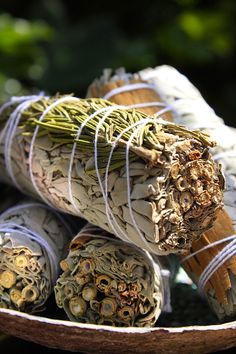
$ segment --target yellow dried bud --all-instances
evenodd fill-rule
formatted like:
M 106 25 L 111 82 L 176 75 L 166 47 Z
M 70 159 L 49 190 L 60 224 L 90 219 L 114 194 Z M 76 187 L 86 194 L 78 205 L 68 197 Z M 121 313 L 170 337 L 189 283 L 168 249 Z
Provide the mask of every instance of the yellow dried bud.
M 5 288 L 10 289 L 16 282 L 16 274 L 13 272 L 9 270 L 5 270 L 7 271 L 3 271 L 0 275 L 0 285 L 1 285 Z
M 75 317 L 79 317 L 83 315 L 86 312 L 87 306 L 86 302 L 82 298 L 78 296 L 73 298 L 69 301 L 69 307 L 71 312 Z
M 65 260 L 63 260 L 60 262 L 60 266 L 63 271 L 68 271 L 69 270 L 69 266 L 67 261 Z
M 16 257 L 14 261 L 16 267 L 22 268 L 26 268 L 28 265 L 28 261 L 27 257 L 23 255 L 20 255 Z
M 101 316 L 108 317 L 112 316 L 116 311 L 117 307 L 117 303 L 115 299 L 107 297 L 103 299 L 101 303 L 100 312 Z
M 95 300 L 93 299 L 95 299 L 97 294 L 97 290 L 95 286 L 93 285 L 95 284 L 89 284 L 85 286 L 84 287 L 82 291 L 82 296 L 85 301 Z
M 15 288 L 14 288 L 10 290 L 10 300 L 15 304 L 16 304 L 18 307 L 20 303 L 23 302 L 22 295 L 21 291 Z
M 39 295 L 39 291 L 38 290 L 35 286 L 29 285 L 27 286 L 26 287 L 22 289 L 22 298 L 27 302 L 33 302 L 37 299 Z

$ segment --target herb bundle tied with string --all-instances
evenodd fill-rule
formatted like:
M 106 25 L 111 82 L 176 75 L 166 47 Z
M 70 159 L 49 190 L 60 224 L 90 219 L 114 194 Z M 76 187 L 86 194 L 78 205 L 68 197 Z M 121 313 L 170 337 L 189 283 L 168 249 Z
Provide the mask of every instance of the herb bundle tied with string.
M 222 190 L 224 183 L 219 166 L 212 160 L 209 150 L 214 144 L 207 134 L 196 131 L 192 131 L 160 119 L 151 117 L 133 109 L 114 105 L 103 99 L 80 99 L 70 96 L 48 98 L 39 95 L 20 100 L 14 99 L 3 106 L 0 112 L 0 118 L 3 126 L 0 143 L 0 164 L 4 172 L 4 165 L 7 173 L 2 178 L 9 180 L 24 192 L 37 196 L 53 207 L 78 216 L 82 216 L 90 222 L 116 235 L 123 240 L 131 242 L 144 249 L 159 254 L 180 253 L 189 249 L 193 241 L 212 226 L 217 212 L 222 206 Z M 158 112 L 159 118 L 169 110 L 164 108 Z M 202 189 L 197 188 L 200 182 Z
M 70 320 L 86 323 L 109 325 L 123 327 L 131 326 L 146 327 L 154 326 L 162 310 L 170 310 L 169 297 L 169 275 L 165 281 L 166 274 L 170 270 L 163 268 L 156 257 L 155 261 L 149 253 L 141 250 L 133 245 L 117 240 L 111 235 L 95 226 L 87 224 L 71 242 L 69 254 L 66 259 L 61 262 L 63 272 L 59 278 L 55 287 L 55 294 L 57 305 L 65 310 Z

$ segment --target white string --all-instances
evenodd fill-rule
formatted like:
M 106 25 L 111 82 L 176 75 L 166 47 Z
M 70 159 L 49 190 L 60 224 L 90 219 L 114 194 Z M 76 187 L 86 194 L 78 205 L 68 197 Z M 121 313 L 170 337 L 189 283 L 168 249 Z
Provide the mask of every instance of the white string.
M 153 102 L 146 102 L 138 103 L 130 105 L 126 105 L 127 108 L 142 108 L 154 106 L 154 107 L 158 106 L 156 107 L 167 107 L 167 105 L 165 103 L 156 101 L 151 101 Z
M 108 196 L 108 180 L 109 170 L 113 153 L 116 146 L 121 137 L 127 132 L 132 129 L 139 125 L 140 125 L 144 126 L 145 124 L 150 123 L 158 122 L 161 120 L 152 118 L 141 119 L 140 121 L 133 124 L 124 129 L 116 138 L 113 142 L 111 148 L 109 155 L 105 173 L 105 179 L 104 177 L 105 183 L 105 195 L 104 200 L 107 200 Z M 150 247 L 148 243 L 144 237 L 139 230 L 139 235 L 145 244 L 150 251 Z M 129 168 L 129 165 L 127 169 L 127 152 L 126 155 L 126 174 Z M 95 165 L 97 175 L 99 175 L 99 170 Z M 129 188 L 129 181 L 127 178 L 127 188 Z M 100 188 L 104 189 L 103 188 L 102 185 L 100 183 Z M 128 200 L 130 197 L 130 193 L 129 191 Z M 166 124 L 168 122 L 164 121 L 162 121 Z M 96 144 L 95 146 L 95 154 L 96 152 Z M 121 229 L 122 233 L 124 232 Z M 116 236 L 120 236 L 119 234 Z M 151 252 L 153 251 L 151 248 Z M 128 190 L 127 193 L 128 195 Z M 106 205 L 107 207 L 107 202 Z M 128 163 L 129 164 L 129 160 Z
M 106 107 L 98 110 L 92 114 L 90 115 L 83 121 L 78 129 L 75 139 L 76 140 L 73 145 L 72 151 L 70 159 L 69 169 L 68 172 L 68 176 L 71 176 L 72 173 L 72 168 L 74 160 L 75 151 L 77 144 L 77 142 L 79 139 L 83 129 L 89 121 L 99 114 L 110 110 L 114 110 L 118 107 L 120 108 L 121 106 L 112 106 L 110 107 Z M 70 182 L 69 187 L 70 185 L 69 189 L 72 196 L 71 184 Z M 70 178 L 67 180 L 71 180 L 71 177 Z M 96 164 L 96 159 L 95 162 Z M 106 201 L 105 202 L 106 204 Z M 77 206 L 76 207 L 77 209 Z
M 142 120 L 130 126 L 125 129 L 117 136 L 116 140 L 112 142 L 111 147 L 110 153 L 108 159 L 105 175 L 104 181 L 105 185 L 105 191 L 102 184 L 101 176 L 99 172 L 97 151 L 98 137 L 99 130 L 102 125 L 108 116 L 114 109 L 118 108 L 122 110 L 128 108 L 124 106 L 114 106 L 112 107 L 108 107 L 107 112 L 100 120 L 97 125 L 95 134 L 94 147 L 94 154 L 95 168 L 99 184 L 103 197 L 105 205 L 107 218 L 110 226 L 115 234 L 124 241 L 129 242 L 130 241 L 127 235 L 121 228 L 116 220 L 116 219 L 110 208 L 108 201 L 108 179 L 109 169 L 114 149 L 118 141 L 124 133 L 129 131 L 133 127 L 142 123 Z M 141 237 L 149 250 L 152 251 L 152 250 L 146 240 L 142 235 Z M 149 118 L 150 122 L 154 123 L 155 119 Z
M 113 89 L 103 96 L 103 99 L 108 100 L 112 97 L 118 94 L 125 92 L 130 91 L 147 88 L 156 91 L 155 86 L 156 85 L 145 83 L 132 83 L 134 84 L 130 84 L 119 87 L 117 87 Z
M 122 239 L 123 241 L 130 242 L 129 238 L 119 225 L 110 207 L 108 200 L 108 192 L 107 194 L 108 186 L 108 174 L 106 180 L 106 173 L 105 176 L 105 190 L 104 190 L 99 170 L 98 161 L 98 150 L 97 152 L 98 144 L 98 138 L 99 130 L 102 125 L 105 121 L 106 119 L 109 115 L 111 113 L 116 109 L 125 109 L 125 107 L 123 106 L 113 106 L 108 108 L 107 112 L 104 115 L 99 121 L 96 127 L 94 142 L 94 158 L 96 174 L 97 176 L 99 185 L 103 196 L 108 222 L 115 235 L 116 235 Z M 113 147 L 113 142 L 112 145 Z M 108 162 L 107 165 L 108 167 Z
M 222 265 L 230 258 L 235 255 L 236 251 L 236 235 L 232 235 L 216 241 L 208 245 L 207 245 L 183 258 L 181 262 L 182 263 L 196 255 L 208 249 L 220 244 L 228 241 L 233 240 L 232 242 L 231 242 L 227 245 L 212 259 L 204 270 L 199 278 L 198 283 L 198 289 L 199 293 L 203 296 L 204 292 L 204 289 L 208 281 L 212 276 L 217 269 Z
M 70 226 L 63 216 L 59 214 L 56 210 L 44 204 L 35 202 L 31 202 L 33 203 L 26 203 L 14 206 L 9 208 L 5 211 L 0 214 L 0 219 L 2 219 L 6 217 L 9 214 L 15 213 L 23 209 L 27 209 L 37 207 L 42 208 L 48 210 L 56 216 L 60 221 L 66 229 L 68 232 L 68 238 L 72 238 L 74 235 L 74 234 Z
M 19 103 L 26 100 L 28 96 L 22 96 L 18 97 L 13 96 L 10 100 L 3 104 L 0 108 L 0 116 L 7 108 L 16 103 Z M 0 133 L 0 144 L 2 143 L 5 133 L 7 130 L 10 123 L 9 118 L 6 123 Z
M 202 252 L 208 249 L 225 242 L 235 239 L 236 237 L 235 235 L 231 235 L 231 236 L 226 237 L 222 239 L 216 241 L 210 244 L 205 246 L 198 250 L 188 255 L 182 259 L 180 263 L 182 264 L 183 263 L 189 259 Z
M 5 137 L 4 154 L 5 164 L 7 172 L 12 182 L 17 188 L 23 192 L 23 189 L 17 181 L 14 174 L 13 169 L 11 155 L 11 150 L 14 137 L 18 125 L 21 117 L 22 112 L 32 103 L 40 99 L 43 95 L 43 93 L 39 93 L 38 95 L 26 96 L 19 97 L 14 97 L 8 102 L 3 105 L 0 110 L 0 115 L 7 108 L 13 104 L 18 103 L 19 104 L 10 115 L 0 135 L 0 144 Z
M 52 277 L 53 285 L 56 282 L 58 273 L 58 257 L 55 252 L 55 251 L 51 245 L 39 234 L 21 225 L 19 225 L 13 222 L 4 222 L 6 223 L 1 223 L 0 228 L 0 232 L 8 233 L 12 233 L 16 232 L 34 241 L 40 245 L 44 250 L 48 256 L 48 258 L 50 266 L 50 272 Z
M 32 96 L 28 99 L 19 105 L 12 113 L 9 118 L 9 126 L 6 133 L 4 151 L 5 163 L 7 172 L 11 179 L 13 183 L 17 188 L 23 192 L 23 189 L 17 181 L 13 170 L 11 154 L 12 145 L 13 141 L 19 122 L 21 118 L 22 112 L 28 108 L 30 104 L 39 100 L 42 96 L 42 94 L 37 95 L 39 96 Z
M 136 135 L 137 137 L 138 132 L 148 123 L 144 122 L 142 125 L 142 123 L 140 124 L 141 126 L 136 129 L 131 135 L 126 145 L 126 170 L 127 186 L 127 190 L 128 202 L 129 212 L 134 226 L 140 237 L 145 243 L 146 247 L 147 246 L 151 253 L 152 251 L 152 249 L 146 239 L 142 234 L 136 222 L 132 208 L 131 201 L 131 195 L 129 179 L 130 179 L 129 172 L 129 152 L 131 143 L 133 140 Z M 168 108 L 167 108 L 158 112 L 157 114 L 160 115 L 164 114 L 167 110 L 168 112 Z M 154 122 L 151 119 L 152 123 Z
M 163 311 L 170 313 L 172 312 L 171 299 L 170 282 L 170 276 L 171 274 L 169 270 L 167 269 L 162 269 L 160 270 L 162 282 L 162 286 L 164 290 L 164 302 Z
M 204 289 L 207 282 L 218 268 L 223 265 L 226 261 L 236 254 L 236 240 L 234 240 L 229 244 L 215 256 L 212 260 L 204 270 L 199 279 L 198 284 L 198 290 L 201 295 L 205 294 L 204 293 Z

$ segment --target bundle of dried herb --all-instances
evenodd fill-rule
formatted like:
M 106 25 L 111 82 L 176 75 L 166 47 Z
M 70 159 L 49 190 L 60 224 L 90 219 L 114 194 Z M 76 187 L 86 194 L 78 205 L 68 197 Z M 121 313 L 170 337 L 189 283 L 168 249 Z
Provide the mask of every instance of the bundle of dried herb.
M 197 89 L 190 83 L 188 79 L 173 68 L 165 65 L 154 69 L 146 69 L 134 75 L 128 74 L 122 69 L 117 70 L 116 74 L 111 77 L 111 72 L 106 70 L 101 78 L 93 83 L 88 90 L 88 95 L 109 97 L 114 103 L 131 104 L 133 97 L 136 105 L 141 101 L 141 110 L 146 104 L 149 110 L 153 109 L 152 113 L 158 112 L 157 107 L 150 107 L 150 102 L 160 100 L 172 108 L 173 112 L 172 118 L 176 124 L 184 124 L 193 129 L 199 128 L 206 130 L 220 143 L 213 149 L 214 159 L 221 160 L 226 172 L 226 190 L 224 194 L 225 210 L 219 212 L 213 228 L 205 233 L 200 239 L 192 244 L 191 255 L 185 258 L 183 265 L 195 282 L 199 284 L 200 293 L 205 293 L 210 304 L 220 319 L 236 315 L 236 287 L 235 283 L 236 269 L 236 260 L 234 248 L 235 232 L 234 227 L 236 222 L 235 211 L 236 192 L 235 183 L 235 130 L 224 125 L 222 119 L 218 118 L 202 97 Z M 201 185 L 197 182 L 195 187 L 201 189 Z M 141 86 L 136 85 L 140 82 Z
M 66 259 L 61 262 L 62 274 L 58 280 L 55 289 L 56 302 L 59 307 L 64 309 L 70 320 L 87 323 L 98 324 L 104 324 L 116 326 L 129 326 L 148 327 L 154 325 L 163 307 L 165 295 L 161 272 L 161 267 L 158 263 L 153 261 L 152 257 L 146 252 L 142 251 L 136 247 L 127 243 L 119 241 L 97 227 L 87 224 L 72 241 L 70 247 L 70 251 Z
M 59 262 L 65 255 L 65 248 L 72 236 L 72 232 L 64 219 L 59 215 L 41 203 L 37 203 L 30 200 L 10 208 L 0 215 L 0 307 L 12 309 L 32 313 L 43 310 L 46 301 L 52 292 L 58 276 Z
M 27 101 L 20 105 L 10 104 L 1 112 L 1 120 L 7 122 L 2 134 L 3 143 L 0 147 L 0 162 L 5 165 L 12 182 L 27 193 L 33 193 L 55 207 L 75 215 L 81 215 L 90 222 L 99 226 L 125 240 L 158 254 L 181 253 L 190 247 L 191 243 L 212 226 L 217 211 L 222 205 L 222 195 L 223 179 L 218 165 L 213 162 L 208 149 L 215 144 L 206 134 L 186 129 L 165 121 L 151 118 L 140 112 L 111 104 L 107 101 L 100 99 L 81 100 L 73 97 L 52 98 L 38 97 L 37 102 Z M 167 112 L 164 108 L 159 114 Z M 201 188 L 196 188 L 200 182 Z

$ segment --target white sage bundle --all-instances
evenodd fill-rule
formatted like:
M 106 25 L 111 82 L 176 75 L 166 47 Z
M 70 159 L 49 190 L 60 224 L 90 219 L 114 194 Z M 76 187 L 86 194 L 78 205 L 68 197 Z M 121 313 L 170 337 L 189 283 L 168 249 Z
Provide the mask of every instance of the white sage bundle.
M 0 163 L 7 168 L 5 177 L 26 193 L 32 193 L 54 207 L 78 216 L 82 216 L 90 222 L 127 241 L 147 250 L 158 254 L 181 253 L 190 247 L 193 240 L 197 239 L 200 234 L 211 227 L 218 209 L 222 207 L 222 197 L 223 179 L 218 165 L 214 163 L 209 152 L 209 147 L 215 145 L 207 135 L 198 131 L 191 131 L 160 119 L 154 119 L 140 112 L 120 106 L 113 105 L 107 101 L 100 99 L 79 99 L 71 96 L 49 98 L 40 96 L 27 98 L 20 104 L 13 99 L 2 107 L 0 117 L 5 124 L 2 131 L 0 149 Z M 165 113 L 168 109 L 163 109 L 159 114 Z M 201 191 L 196 187 L 201 182 Z M 189 192 L 191 187 L 194 199 Z
M 188 80 L 176 70 L 168 66 L 162 66 L 155 69 L 146 69 L 134 75 L 127 73 L 122 68 L 117 70 L 113 76 L 111 70 L 106 69 L 100 79 L 96 79 L 89 88 L 88 95 L 108 98 L 115 103 L 130 105 L 133 101 L 138 109 L 147 110 L 153 114 L 159 111 L 160 105 L 172 108 L 172 117 L 168 117 L 176 123 L 185 124 L 191 128 L 198 128 L 208 131 L 218 140 L 219 144 L 212 149 L 215 160 L 221 160 L 226 171 L 226 190 L 224 194 L 225 209 L 218 213 L 213 228 L 205 232 L 198 241 L 193 242 L 190 254 L 182 259 L 185 269 L 192 278 L 198 285 L 199 293 L 206 296 L 211 306 L 220 319 L 227 317 L 234 317 L 236 313 L 236 290 L 235 286 L 236 268 L 235 243 L 235 208 L 236 194 L 234 165 L 235 167 L 235 129 L 225 126 L 222 121 L 207 104 L 201 96 L 199 92 Z M 201 184 L 197 183 L 197 188 L 201 189 Z
M 148 252 L 145 252 L 132 245 L 113 238 L 112 236 L 97 227 L 87 224 L 72 241 L 70 247 L 70 251 L 66 259 L 61 262 L 63 272 L 57 282 L 55 289 L 55 294 L 57 305 L 64 309 L 69 319 L 73 321 L 95 324 L 100 324 L 116 326 L 127 326 L 149 327 L 154 326 L 166 301 L 169 301 L 169 289 L 168 279 L 163 279 L 169 271 L 167 269 L 163 269 L 158 261 L 154 261 Z
M 66 253 L 66 247 L 69 241 L 72 237 L 72 232 L 66 221 L 62 216 L 51 210 L 43 204 L 29 200 L 8 209 L 0 215 L 0 307 L 12 309 L 30 313 L 41 311 L 45 308 L 45 303 L 52 292 L 59 273 L 59 263 Z

